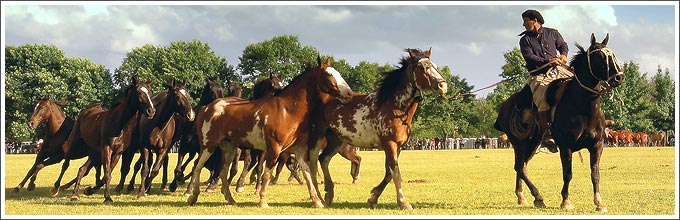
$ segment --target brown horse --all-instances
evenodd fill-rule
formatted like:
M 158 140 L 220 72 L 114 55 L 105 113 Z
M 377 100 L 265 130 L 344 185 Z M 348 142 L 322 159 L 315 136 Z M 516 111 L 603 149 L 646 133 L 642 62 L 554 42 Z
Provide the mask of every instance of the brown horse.
M 35 188 L 35 181 L 40 170 L 45 167 L 61 162 L 64 158 L 64 153 L 61 146 L 66 141 L 74 123 L 73 119 L 67 118 L 60 107 L 66 105 L 66 100 L 61 100 L 55 103 L 50 100 L 49 97 L 39 99 L 35 107 L 34 111 L 29 120 L 28 124 L 31 129 L 35 129 L 45 122 L 47 129 L 42 146 L 37 153 L 36 158 L 33 165 L 24 178 L 12 192 L 19 192 L 29 178 L 31 179 L 26 190 L 31 191 Z M 97 174 L 97 180 L 99 180 L 101 175 Z M 81 154 L 79 159 L 87 155 Z
M 424 52 L 417 49 L 404 49 L 410 56 L 401 58 L 401 67 L 390 72 L 386 72 L 378 90 L 367 95 L 361 94 L 355 94 L 349 104 L 341 104 L 335 99 L 327 97 L 323 110 L 324 118 L 320 123 L 327 123 L 327 125 L 318 125 L 321 129 L 325 126 L 331 129 L 326 134 L 328 145 L 324 151 L 318 156 L 324 176 L 324 182 L 326 194 L 325 200 L 328 205 L 332 204 L 334 196 L 334 183 L 330 175 L 328 168 L 331 158 L 339 151 L 343 143 L 348 143 L 361 148 L 375 148 L 382 149 L 385 154 L 385 175 L 381 183 L 372 190 L 368 203 L 371 208 L 376 208 L 378 199 L 388 183 L 392 180 L 395 185 L 398 205 L 404 209 L 412 209 L 411 205 L 406 199 L 401 185 L 402 181 L 398 160 L 401 147 L 408 141 L 411 129 L 412 120 L 424 91 L 431 91 L 442 96 L 446 94 L 448 85 L 446 81 L 439 72 L 436 65 L 430 59 L 431 49 Z M 312 166 L 312 176 L 316 178 L 316 162 L 315 153 L 310 152 L 310 158 Z M 313 150 L 321 149 L 318 147 Z
M 277 95 L 257 100 L 247 101 L 240 101 L 234 98 L 223 98 L 214 101 L 207 106 L 205 112 L 198 116 L 196 127 L 200 129 L 199 142 L 201 146 L 201 151 L 198 158 L 199 162 L 193 169 L 192 182 L 192 194 L 187 200 L 190 205 L 195 205 L 200 192 L 199 184 L 201 168 L 205 162 L 218 147 L 222 149 L 224 158 L 233 158 L 236 148 L 240 145 L 265 151 L 266 164 L 262 179 L 263 185 L 260 194 L 259 207 L 268 207 L 266 200 L 267 187 L 271 176 L 271 170 L 275 165 L 279 155 L 283 151 L 289 150 L 299 155 L 304 155 L 308 152 L 305 146 L 312 127 L 311 112 L 318 111 L 321 94 L 328 94 L 346 102 L 350 100 L 352 92 L 350 88 L 339 73 L 332 66 L 329 58 L 324 64 L 318 56 L 319 66 L 306 71 L 292 80 L 292 82 Z M 317 195 L 315 187 L 311 182 L 308 164 L 301 163 L 307 183 L 308 191 L 315 207 L 323 207 L 324 205 Z M 230 184 L 227 180 L 227 168 L 221 171 L 222 191 L 229 205 L 236 204 L 228 187 Z M 229 166 L 231 161 L 227 160 L 225 167 Z
M 586 50 L 576 43 L 580 51 L 571 59 L 570 66 L 575 72 L 574 79 L 561 82 L 557 82 L 566 86 L 563 96 L 558 99 L 550 94 L 548 101 L 553 107 L 554 122 L 552 126 L 553 136 L 559 148 L 564 182 L 561 193 L 562 197 L 561 207 L 565 209 L 574 209 L 573 205 L 569 200 L 569 186 L 572 176 L 572 153 L 584 148 L 588 150 L 590 154 L 591 179 L 594 193 L 594 201 L 597 211 L 606 212 L 607 210 L 600 194 L 599 181 L 600 176 L 599 164 L 603 148 L 604 131 L 607 123 L 600 105 L 600 98 L 622 83 L 624 79 L 624 75 L 613 51 L 607 47 L 609 35 L 600 43 L 596 42 L 594 33 L 591 37 L 591 46 Z M 529 160 L 533 157 L 541 139 L 539 130 L 536 125 L 536 120 L 531 112 L 536 110 L 531 101 L 528 86 L 524 89 L 508 98 L 502 105 L 494 127 L 499 130 L 507 133 L 513 146 L 515 158 L 516 184 L 515 192 L 519 204 L 524 205 L 528 203 L 522 192 L 522 180 L 526 184 L 535 198 L 534 207 L 544 208 L 545 204 L 540 193 L 534 184 L 529 180 L 526 168 Z
M 81 111 L 70 134 L 68 139 L 63 146 L 65 154 L 69 154 L 70 149 L 77 143 L 83 143 L 88 146 L 90 153 L 86 162 L 80 168 L 71 200 L 79 200 L 79 191 L 80 181 L 92 162 L 95 165 L 102 164 L 105 173 L 103 180 L 105 184 L 104 202 L 112 202 L 110 195 L 109 186 L 112 169 L 116 164 L 120 156 L 128 145 L 124 142 L 130 142 L 132 128 L 136 126 L 137 117 L 144 114 L 149 118 L 153 118 L 155 114 L 156 110 L 150 97 L 150 81 L 145 83 L 140 82 L 136 75 L 134 76 L 130 85 L 125 89 L 122 100 L 111 109 L 105 110 L 99 106 L 92 106 Z

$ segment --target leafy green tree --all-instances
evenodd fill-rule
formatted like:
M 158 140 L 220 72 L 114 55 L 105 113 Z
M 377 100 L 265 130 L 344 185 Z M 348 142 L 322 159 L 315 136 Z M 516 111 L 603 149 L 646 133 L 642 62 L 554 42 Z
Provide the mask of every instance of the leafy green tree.
M 120 88 L 128 84 L 132 75 L 137 75 L 143 80 L 152 80 L 153 89 L 153 93 L 157 93 L 165 90 L 163 85 L 173 80 L 186 83 L 192 97 L 197 103 L 201 90 L 205 83 L 205 77 L 219 77 L 226 89 L 226 82 L 242 82 L 243 80 L 236 73 L 234 67 L 228 64 L 225 58 L 219 57 L 210 47 L 207 43 L 196 40 L 190 41 L 180 41 L 172 42 L 167 46 L 156 46 L 148 44 L 131 50 L 127 55 L 120 67 L 115 70 L 116 74 L 113 77 L 113 81 L 116 88 Z M 115 95 L 120 95 L 120 90 Z
M 54 101 L 64 99 L 68 101 L 67 105 L 62 108 L 67 117 L 75 119 L 80 110 L 91 103 L 96 102 L 110 103 L 111 85 L 110 73 L 104 66 L 82 58 L 65 58 L 62 50 L 50 45 L 28 44 L 19 46 L 6 46 L 5 102 L 6 106 L 5 122 L 6 136 L 7 141 L 23 141 L 44 136 L 44 131 L 42 127 L 36 131 L 30 129 L 26 123 L 32 113 L 38 99 L 47 96 Z
M 316 64 L 317 58 L 320 55 L 317 49 L 312 46 L 303 46 L 299 41 L 298 36 L 288 35 L 277 36 L 270 40 L 257 43 L 250 44 L 243 50 L 243 54 L 239 58 L 240 62 L 238 67 L 245 82 L 253 82 L 268 77 L 268 73 L 272 72 L 276 74 L 280 74 L 282 80 L 287 83 L 293 78 L 301 73 L 304 69 L 306 65 L 311 65 Z
M 653 104 L 653 108 L 650 113 L 650 117 L 652 120 L 653 128 L 657 131 L 667 131 L 675 128 L 675 96 L 674 92 L 675 84 L 671 78 L 669 69 L 662 71 L 660 65 L 656 73 L 652 78 L 652 86 L 651 97 Z
M 631 61 L 624 63 L 623 68 L 625 79 L 624 83 L 613 91 L 610 96 L 602 98 L 602 107 L 606 118 L 613 120 L 617 122 L 612 128 L 618 130 L 623 129 L 637 132 L 640 131 L 648 131 L 652 129 L 652 121 L 649 116 L 653 106 L 649 92 L 650 84 L 645 74 L 641 74 L 639 70 L 639 65 Z

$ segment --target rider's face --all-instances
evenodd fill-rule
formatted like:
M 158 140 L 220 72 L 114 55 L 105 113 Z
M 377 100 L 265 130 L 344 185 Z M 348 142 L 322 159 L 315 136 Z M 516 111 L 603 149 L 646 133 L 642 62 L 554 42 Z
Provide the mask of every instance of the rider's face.
M 535 19 L 531 19 L 527 17 L 523 17 L 523 25 L 527 31 L 534 32 L 538 30 L 537 25 L 536 26 L 537 20 Z

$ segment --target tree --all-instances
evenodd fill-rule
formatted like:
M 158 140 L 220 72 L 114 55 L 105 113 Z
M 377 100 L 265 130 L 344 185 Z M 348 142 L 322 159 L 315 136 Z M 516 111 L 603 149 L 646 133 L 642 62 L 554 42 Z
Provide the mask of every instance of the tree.
M 253 82 L 268 77 L 268 73 L 280 74 L 282 80 L 286 83 L 296 76 L 300 74 L 306 65 L 310 65 L 316 64 L 316 58 L 320 55 L 317 49 L 311 46 L 302 46 L 297 36 L 289 35 L 283 36 L 277 36 L 270 40 L 258 43 L 250 44 L 243 50 L 243 54 L 239 58 L 240 62 L 238 67 L 244 80 L 248 82 Z
M 163 85 L 174 80 L 186 83 L 189 91 L 195 102 L 196 102 L 205 83 L 205 77 L 219 77 L 226 87 L 226 81 L 237 82 L 243 82 L 240 76 L 236 74 L 234 67 L 228 64 L 225 58 L 220 57 L 210 48 L 208 44 L 197 40 L 190 41 L 181 41 L 171 42 L 169 46 L 156 46 L 148 44 L 134 49 L 128 53 L 121 66 L 115 70 L 116 74 L 113 81 L 116 88 L 122 88 L 129 83 L 131 76 L 137 75 L 143 80 L 152 80 L 153 89 L 153 93 L 157 93 L 165 90 Z M 116 95 L 120 95 L 120 90 Z
M 652 88 L 651 95 L 653 106 L 650 116 L 653 126 L 656 131 L 667 131 L 675 128 L 675 97 L 674 90 L 675 86 L 674 82 L 671 78 L 669 69 L 662 71 L 660 65 L 656 73 L 652 78 Z
M 65 58 L 62 50 L 50 45 L 28 44 L 20 46 L 6 46 L 6 79 L 5 83 L 6 92 L 5 96 L 6 110 L 5 118 L 6 140 L 11 141 L 23 141 L 41 136 L 45 133 L 42 128 L 34 131 L 28 127 L 26 123 L 33 111 L 34 106 L 38 99 L 47 96 L 54 101 L 61 99 L 65 99 L 69 102 L 63 109 L 66 116 L 75 119 L 82 108 L 94 102 L 110 102 L 111 86 L 110 73 L 104 66 L 82 58 Z
M 646 80 L 646 74 L 640 74 L 639 69 L 639 65 L 631 61 L 623 64 L 623 69 L 625 80 L 623 84 L 618 87 L 607 97 L 602 97 L 601 101 L 603 110 L 606 118 L 617 122 L 612 128 L 618 130 L 622 129 L 634 131 L 648 131 L 652 129 L 652 121 L 649 117 L 653 105 L 648 91 L 650 87 L 650 83 Z

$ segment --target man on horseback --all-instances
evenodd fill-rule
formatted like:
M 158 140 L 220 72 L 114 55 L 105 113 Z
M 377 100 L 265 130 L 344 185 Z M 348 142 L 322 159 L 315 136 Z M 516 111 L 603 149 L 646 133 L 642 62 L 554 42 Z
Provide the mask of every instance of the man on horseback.
M 544 20 L 542 16 L 538 11 L 529 9 L 522 13 L 523 25 L 526 30 L 517 36 L 522 36 L 519 43 L 521 52 L 526 62 L 526 66 L 531 76 L 528 82 L 532 92 L 534 104 L 538 107 L 538 116 L 540 129 L 543 131 L 543 139 L 541 145 L 549 149 L 553 153 L 557 152 L 557 146 L 551 135 L 550 128 L 550 107 L 546 100 L 545 94 L 549 84 L 556 79 L 573 77 L 573 73 L 562 67 L 566 64 L 567 60 L 568 46 L 557 29 L 543 27 Z

